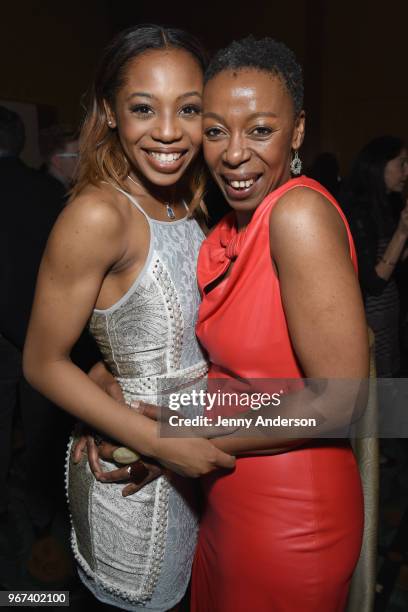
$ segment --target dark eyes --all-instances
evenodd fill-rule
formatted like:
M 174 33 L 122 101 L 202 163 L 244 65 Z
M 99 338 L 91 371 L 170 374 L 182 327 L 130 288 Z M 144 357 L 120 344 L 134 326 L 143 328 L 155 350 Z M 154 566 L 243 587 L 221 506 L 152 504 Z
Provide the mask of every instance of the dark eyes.
M 250 130 L 248 135 L 258 138 L 265 138 L 271 135 L 275 131 L 271 128 L 266 126 L 258 126 Z M 209 139 L 215 139 L 223 135 L 224 131 L 217 127 L 213 127 L 205 130 L 204 132 L 205 136 Z
M 154 113 L 153 112 L 152 108 L 147 105 L 142 104 L 138 104 L 136 105 L 135 105 L 130 108 L 131 112 L 136 114 L 143 115 L 148 115 L 152 113 Z
M 259 126 L 253 129 L 251 133 L 257 136 L 264 136 L 262 137 L 269 136 L 271 133 L 272 135 L 273 130 L 271 128 L 263 126 Z
M 130 109 L 131 112 L 141 117 L 146 118 L 154 114 L 154 109 L 146 104 L 136 104 L 138 105 L 133 105 Z M 193 117 L 201 114 L 201 108 L 199 105 L 189 104 L 180 109 L 179 114 L 186 117 Z
M 200 115 L 201 113 L 201 107 L 198 105 L 190 104 L 185 106 L 180 110 L 181 114 L 189 116 L 193 116 Z
M 212 139 L 216 138 L 220 135 L 222 134 L 222 130 L 218 128 L 214 127 L 212 128 L 210 128 L 204 131 L 205 136 L 210 139 Z

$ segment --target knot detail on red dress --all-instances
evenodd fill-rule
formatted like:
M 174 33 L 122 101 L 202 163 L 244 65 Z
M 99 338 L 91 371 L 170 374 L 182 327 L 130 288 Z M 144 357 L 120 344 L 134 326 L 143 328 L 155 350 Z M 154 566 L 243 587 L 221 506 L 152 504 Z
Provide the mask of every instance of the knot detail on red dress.
M 220 236 L 220 245 L 225 249 L 224 253 L 224 257 L 231 261 L 235 261 L 239 254 L 242 248 L 244 241 L 246 233 L 246 228 L 239 232 L 234 228 L 234 230 L 231 228 L 225 228 L 228 230 L 226 232 L 222 232 Z

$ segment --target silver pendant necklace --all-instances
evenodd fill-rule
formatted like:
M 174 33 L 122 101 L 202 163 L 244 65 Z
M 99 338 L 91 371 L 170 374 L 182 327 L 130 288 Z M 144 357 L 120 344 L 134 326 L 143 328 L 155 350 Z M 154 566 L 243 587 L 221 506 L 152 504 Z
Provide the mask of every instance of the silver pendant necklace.
M 169 219 L 174 220 L 176 217 L 175 213 L 172 207 L 169 203 L 165 202 L 166 210 L 167 215 Z M 129 175 L 128 176 L 128 177 L 133 183 L 139 187 L 141 186 Z
M 172 220 L 174 220 L 176 217 L 175 213 L 173 209 L 170 205 L 169 203 L 165 203 L 166 207 L 167 216 Z

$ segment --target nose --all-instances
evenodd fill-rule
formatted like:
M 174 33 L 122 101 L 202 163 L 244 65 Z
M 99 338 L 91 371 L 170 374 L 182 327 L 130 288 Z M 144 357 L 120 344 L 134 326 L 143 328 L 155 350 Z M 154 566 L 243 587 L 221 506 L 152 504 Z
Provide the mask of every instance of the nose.
M 182 138 L 183 134 L 180 126 L 178 118 L 173 115 L 167 114 L 159 116 L 152 132 L 152 138 L 157 141 L 165 143 L 169 143 L 173 142 L 178 141 Z
M 244 162 L 248 160 L 250 156 L 250 152 L 246 146 L 245 139 L 239 134 L 235 134 L 237 135 L 232 135 L 228 142 L 227 147 L 224 152 L 223 156 L 223 160 L 228 166 L 235 167 L 240 165 Z

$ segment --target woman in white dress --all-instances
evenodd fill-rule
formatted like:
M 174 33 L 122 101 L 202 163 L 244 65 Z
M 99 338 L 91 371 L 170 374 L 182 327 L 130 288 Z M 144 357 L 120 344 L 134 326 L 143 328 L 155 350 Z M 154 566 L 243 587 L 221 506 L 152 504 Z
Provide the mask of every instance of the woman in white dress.
M 106 49 L 95 79 L 89 110 L 82 131 L 78 179 L 70 203 L 61 214 L 51 234 L 41 266 L 24 356 L 25 376 L 41 393 L 81 420 L 133 450 L 182 475 L 199 476 L 219 467 L 233 467 L 234 459 L 203 438 L 160 438 L 157 424 L 107 395 L 70 361 L 70 350 L 88 321 L 108 367 L 120 385 L 126 401 L 141 400 L 160 404 L 159 389 L 167 392 L 182 379 L 187 388 L 204 388 L 207 365 L 193 331 L 199 302 L 195 273 L 197 254 L 204 235 L 192 213 L 200 202 L 201 99 L 205 58 L 198 42 L 183 31 L 152 26 L 138 26 L 121 33 Z M 161 475 L 133 496 L 122 497 L 122 484 L 101 484 L 92 474 L 85 459 L 76 464 L 67 459 L 67 485 L 72 521 L 72 542 L 81 578 L 98 599 L 124 609 L 162 612 L 171 609 L 180 601 L 187 587 L 196 538 L 197 518 L 180 484 Z

